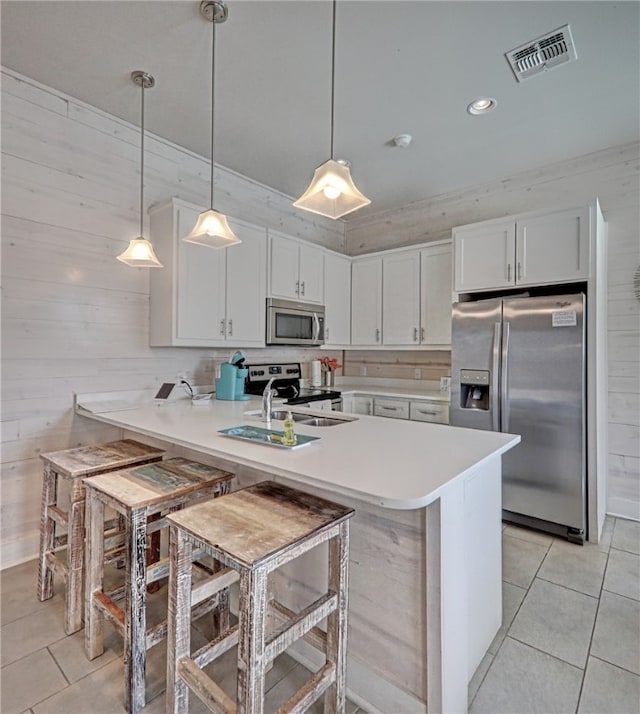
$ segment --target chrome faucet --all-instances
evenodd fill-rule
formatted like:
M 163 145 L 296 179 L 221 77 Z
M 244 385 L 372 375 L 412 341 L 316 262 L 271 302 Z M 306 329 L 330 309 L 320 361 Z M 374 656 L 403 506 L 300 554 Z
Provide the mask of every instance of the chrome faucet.
M 271 388 L 271 386 L 275 379 L 275 377 L 269 380 L 263 392 L 262 399 L 261 421 L 269 423 L 271 420 L 272 404 L 273 396 L 277 395 L 277 391 Z

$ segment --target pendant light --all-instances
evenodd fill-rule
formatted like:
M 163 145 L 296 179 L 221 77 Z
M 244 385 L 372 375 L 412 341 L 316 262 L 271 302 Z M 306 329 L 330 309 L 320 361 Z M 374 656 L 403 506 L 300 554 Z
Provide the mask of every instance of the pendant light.
M 229 227 L 226 217 L 214 209 L 214 119 L 215 97 L 215 34 L 216 24 L 226 21 L 228 14 L 228 10 L 223 0 L 203 0 L 200 5 L 200 11 L 203 17 L 212 23 L 211 99 L 210 176 L 210 207 L 207 211 L 200 213 L 194 228 L 183 240 L 187 242 L 214 248 L 221 248 L 230 246 L 241 242 Z
M 162 268 L 163 266 L 156 256 L 151 242 L 145 239 L 143 235 L 144 180 L 144 94 L 145 90 L 154 86 L 155 81 L 152 75 L 142 71 L 132 71 L 131 76 L 132 82 L 141 88 L 141 139 L 140 144 L 141 158 L 140 181 L 140 217 L 139 221 L 140 233 L 138 237 L 131 240 L 128 247 L 117 259 L 132 267 L 151 267 Z
M 331 128 L 330 159 L 315 169 L 311 183 L 305 192 L 293 205 L 300 208 L 334 219 L 339 218 L 371 203 L 371 201 L 358 190 L 351 177 L 348 161 L 334 161 L 335 75 L 336 0 L 333 0 L 332 13 L 332 64 L 331 87 Z

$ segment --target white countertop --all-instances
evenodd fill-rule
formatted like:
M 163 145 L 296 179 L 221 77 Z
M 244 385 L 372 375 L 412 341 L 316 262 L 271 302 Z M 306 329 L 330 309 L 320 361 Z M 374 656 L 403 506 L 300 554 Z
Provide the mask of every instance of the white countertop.
M 357 420 L 331 427 L 315 427 L 296 424 L 296 433 L 320 437 L 320 440 L 294 450 L 241 441 L 218 434 L 218 430 L 243 425 L 263 426 L 258 417 L 245 415 L 246 411 L 260 409 L 260 398 L 239 402 L 212 400 L 195 406 L 189 399 L 179 399 L 160 405 L 138 400 L 137 406 L 111 401 L 95 413 L 82 410 L 83 396 L 78 396 L 78 413 L 106 423 L 216 456 L 293 480 L 323 488 L 380 506 L 396 509 L 418 509 L 434 501 L 449 483 L 465 474 L 477 464 L 497 454 L 503 453 L 519 443 L 520 436 L 432 424 L 358 415 Z M 282 422 L 272 421 L 271 428 L 282 429 Z M 114 410 L 103 410 L 110 403 Z

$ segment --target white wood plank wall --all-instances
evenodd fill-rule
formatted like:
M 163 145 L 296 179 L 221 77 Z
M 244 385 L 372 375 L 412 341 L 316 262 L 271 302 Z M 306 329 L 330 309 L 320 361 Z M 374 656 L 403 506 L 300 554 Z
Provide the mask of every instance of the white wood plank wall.
M 607 487 L 607 512 L 640 520 L 640 302 L 634 298 L 632 286 L 634 272 L 640 264 L 640 201 L 639 164 L 640 144 L 634 143 L 605 150 L 521 173 L 514 176 L 416 202 L 402 209 L 349 220 L 346 229 L 346 252 L 352 256 L 395 247 L 448 238 L 452 227 L 527 211 L 560 208 L 586 204 L 598 196 L 608 227 L 608 291 L 609 423 L 609 475 Z
M 148 271 L 130 268 L 114 259 L 138 233 L 139 168 L 139 129 L 8 70 L 2 72 L 2 462 L 0 481 L 0 537 L 2 568 L 37 555 L 41 480 L 39 453 L 121 437 L 115 429 L 73 415 L 73 392 L 150 389 L 164 381 L 174 381 L 179 370 L 189 373 L 197 384 L 212 384 L 212 362 L 226 360 L 230 351 L 148 347 Z M 343 250 L 343 224 L 292 209 L 290 198 L 220 167 L 216 172 L 218 207 L 225 213 L 339 250 Z M 145 142 L 145 201 L 147 205 L 176 196 L 203 206 L 208 200 L 209 162 L 163 140 L 148 135 Z M 342 353 L 283 350 L 246 350 L 248 361 L 282 358 L 305 361 L 324 353 L 341 359 Z M 140 101 L 133 87 L 131 102 Z
M 120 437 L 116 430 L 73 415 L 71 393 L 149 388 L 174 379 L 179 371 L 187 371 L 196 383 L 212 383 L 212 362 L 228 359 L 229 351 L 148 347 L 148 272 L 123 265 L 114 259 L 137 233 L 139 176 L 139 129 L 3 68 L 2 87 L 2 466 L 0 474 L 0 540 L 2 568 L 35 556 L 37 552 L 41 475 L 38 453 Z M 639 372 L 638 305 L 631 293 L 631 276 L 639 260 L 638 219 L 638 146 L 620 147 L 497 182 L 413 205 L 401 212 L 348 222 L 345 242 L 343 223 L 293 211 L 290 198 L 221 167 L 216 169 L 218 207 L 224 212 L 341 251 L 356 254 L 449 237 L 451 226 L 529 209 L 575 204 L 599 195 L 609 224 L 610 464 L 609 511 L 640 518 L 640 459 L 638 453 Z M 145 145 L 145 192 L 147 205 L 175 196 L 203 205 L 208 199 L 208 161 L 150 134 Z M 305 362 L 323 353 L 340 358 L 340 352 L 248 349 L 248 361 L 282 358 Z M 140 101 L 132 89 L 132 104 Z

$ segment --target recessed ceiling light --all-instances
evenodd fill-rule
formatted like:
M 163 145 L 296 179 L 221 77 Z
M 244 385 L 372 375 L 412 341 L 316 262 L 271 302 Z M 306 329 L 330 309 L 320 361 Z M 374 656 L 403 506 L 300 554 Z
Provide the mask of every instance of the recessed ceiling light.
M 494 98 L 486 97 L 482 97 L 476 99 L 469 104 L 467 108 L 467 112 L 472 115 L 478 115 L 485 114 L 493 110 L 497 106 L 497 102 Z

